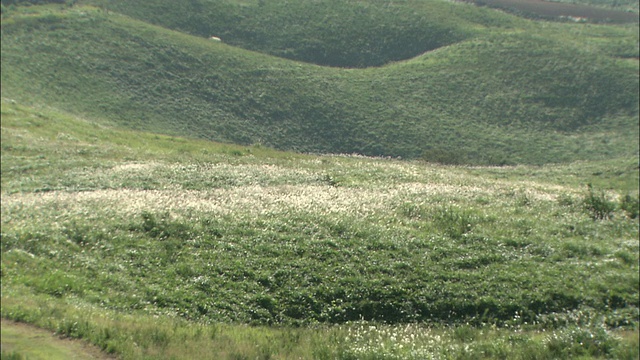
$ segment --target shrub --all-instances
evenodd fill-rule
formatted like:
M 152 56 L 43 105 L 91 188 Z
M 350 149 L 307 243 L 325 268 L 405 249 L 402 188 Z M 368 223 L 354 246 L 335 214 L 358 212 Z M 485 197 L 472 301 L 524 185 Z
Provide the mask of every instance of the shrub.
M 604 191 L 600 191 L 596 192 L 591 184 L 588 184 L 588 191 L 583 201 L 584 208 L 587 213 L 591 216 L 593 220 L 603 220 L 610 219 L 616 207 L 615 202 L 608 200 Z

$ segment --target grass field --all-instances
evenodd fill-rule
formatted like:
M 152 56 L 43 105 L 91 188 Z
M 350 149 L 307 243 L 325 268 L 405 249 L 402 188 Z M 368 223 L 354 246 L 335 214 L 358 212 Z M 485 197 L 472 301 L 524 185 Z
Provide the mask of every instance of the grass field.
M 532 358 L 582 357 L 637 357 L 638 291 L 638 157 L 558 165 L 503 167 L 448 167 L 425 163 L 347 156 L 314 156 L 278 152 L 262 147 L 243 147 L 112 129 L 51 109 L 38 109 L 2 100 L 2 316 L 48 328 L 68 336 L 82 338 L 124 358 L 189 358 L 205 356 L 224 358 L 382 358 L 387 359 L 458 358 Z
M 321 0 L 126 1 L 78 0 L 26 7 L 21 0 L 2 0 L 1 215 L 1 318 L 27 324 L 98 347 L 103 355 L 124 359 L 638 359 L 640 352 L 639 136 L 638 24 L 599 24 L 552 19 L 538 21 L 471 4 L 439 0 L 355 1 Z M 69 343 L 34 344 L 33 349 L 6 348 L 4 322 L 2 358 L 17 359 Z M 634 2 L 601 0 L 601 7 L 633 9 Z M 11 338 L 14 343 L 29 343 L 28 335 Z
M 98 348 L 86 346 L 86 343 L 76 340 L 63 339 L 52 334 L 51 332 L 26 325 L 3 320 L 1 328 L 2 334 L 2 358 L 6 360 L 21 360 L 25 359 L 38 360 L 106 360 L 114 358 L 104 355 Z

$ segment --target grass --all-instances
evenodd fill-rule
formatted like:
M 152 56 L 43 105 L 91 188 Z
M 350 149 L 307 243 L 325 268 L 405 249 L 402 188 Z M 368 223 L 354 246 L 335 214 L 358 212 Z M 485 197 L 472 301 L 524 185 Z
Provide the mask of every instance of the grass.
M 98 350 L 86 346 L 85 342 L 74 341 L 57 337 L 49 331 L 44 330 L 22 324 L 14 323 L 2 320 L 2 358 L 10 360 L 38 359 L 55 360 L 64 360 L 72 358 L 80 360 L 89 359 L 109 359 Z
M 356 359 L 482 358 L 637 357 L 638 291 L 638 219 L 623 205 L 638 197 L 636 158 L 546 166 L 488 167 L 449 167 L 421 162 L 347 156 L 314 156 L 279 152 L 263 147 L 243 147 L 108 128 L 55 109 L 37 108 L 2 100 L 2 317 L 46 327 L 68 337 L 84 339 L 121 358 L 275 358 Z M 602 196 L 615 205 L 609 216 L 594 219 L 585 202 Z
M 106 10 L 85 5 L 71 7 L 59 5 L 16 7 L 2 15 L 2 96 L 32 105 L 47 104 L 109 125 L 167 134 L 313 153 L 353 153 L 429 160 L 449 164 L 503 165 L 556 163 L 637 156 L 638 118 L 637 25 L 604 25 L 537 22 L 469 5 L 444 2 L 410 2 L 388 8 L 382 3 L 343 3 L 324 7 L 310 0 L 286 6 L 281 2 L 271 2 L 262 9 L 258 3 L 207 2 L 195 18 L 191 17 L 193 3 L 176 5 L 160 2 L 108 2 Z M 387 35 L 367 30 L 373 38 L 349 36 L 346 27 L 377 23 L 372 17 L 385 24 Z M 299 24 L 299 7 L 314 10 L 307 24 L 294 31 L 276 31 L 282 23 Z M 380 59 L 363 69 L 345 68 L 359 65 L 331 54 L 344 54 L 354 59 Z M 336 62 L 330 67 L 310 64 L 320 52 Z M 374 39 L 389 37 L 375 55 L 370 53 Z M 212 33 L 222 36 L 223 44 L 205 39 Z M 413 39 L 407 34 L 433 34 L 431 39 Z M 336 28 L 317 29 L 328 18 Z M 206 28 L 213 25 L 227 29 L 225 33 Z M 398 22 L 408 14 L 416 22 Z M 396 47 L 413 51 L 401 54 Z
M 175 4 L 162 1 L 155 1 L 144 4 L 133 4 L 125 2 L 87 1 L 93 4 L 148 22 L 202 37 L 219 36 L 227 43 L 247 49 L 286 58 L 328 66 L 343 67 L 365 67 L 376 66 L 413 57 L 421 53 L 454 43 L 469 36 L 467 21 L 459 23 L 432 15 L 451 14 L 451 7 L 443 3 L 432 3 L 427 6 L 432 16 L 428 19 L 415 11 L 419 4 L 397 6 L 375 2 L 341 1 L 326 1 L 322 2 L 302 1 L 291 3 L 282 1 L 262 2 L 253 1 L 245 2 L 231 1 Z
M 477 359 L 638 358 L 639 287 L 638 24 L 614 25 L 530 20 L 469 4 L 436 1 L 296 1 L 134 2 L 89 0 L 37 6 L 2 5 L 1 316 L 96 345 L 106 354 L 124 359 Z M 23 352 L 3 349 L 2 357 L 21 358 Z M 222 37 L 222 43 L 206 39 L 212 34 Z

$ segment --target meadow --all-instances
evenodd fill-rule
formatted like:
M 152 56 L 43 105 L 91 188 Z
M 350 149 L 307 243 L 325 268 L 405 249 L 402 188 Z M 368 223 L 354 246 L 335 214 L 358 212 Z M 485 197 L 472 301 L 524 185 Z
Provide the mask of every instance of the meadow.
M 453 167 L 413 161 L 345 155 L 317 156 L 278 152 L 265 147 L 244 147 L 109 128 L 54 109 L 32 107 L 2 100 L 2 316 L 54 330 L 61 335 L 84 339 L 124 359 L 152 358 L 395 359 L 453 358 L 633 358 L 637 356 L 638 296 L 638 157 L 557 165 L 502 167 Z
M 557 19 L 535 20 L 465 3 L 439 0 L 367 1 L 308 0 L 78 1 L 2 0 L 1 31 L 1 308 L 1 318 L 31 325 L 96 346 L 108 357 L 133 359 L 637 359 L 640 354 L 639 136 L 638 23 L 605 24 Z M 599 2 L 602 7 L 634 9 L 633 1 Z M 28 353 L 3 349 L 2 358 L 23 359 Z

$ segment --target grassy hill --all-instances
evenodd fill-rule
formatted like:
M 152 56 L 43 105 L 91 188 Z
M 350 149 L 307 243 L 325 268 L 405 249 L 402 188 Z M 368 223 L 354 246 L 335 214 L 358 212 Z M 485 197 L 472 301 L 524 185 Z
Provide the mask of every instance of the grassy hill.
M 638 25 L 601 25 L 536 22 L 467 4 L 432 1 L 407 1 L 394 6 L 384 2 L 235 2 L 93 2 L 110 10 L 85 6 L 60 6 L 7 7 L 2 20 L 2 96 L 32 104 L 45 104 L 121 127 L 242 144 L 260 144 L 280 149 L 319 153 L 351 153 L 419 158 L 446 163 L 491 164 L 536 164 L 637 155 L 638 149 Z M 224 38 L 222 44 L 205 39 L 211 34 Z
M 432 357 L 545 358 L 635 358 L 638 353 L 638 157 L 542 166 L 492 167 L 449 167 L 418 162 L 339 156 L 315 156 L 279 152 L 258 146 L 245 147 L 110 128 L 57 110 L 2 100 L 2 302 L 2 316 L 51 329 L 62 335 L 85 339 L 125 359 L 152 358 L 415 359 Z
M 509 29 L 525 26 L 518 18 L 506 16 L 500 12 L 464 4 L 441 1 L 338 1 L 334 0 L 289 2 L 285 1 L 194 1 L 177 4 L 163 0 L 156 0 L 141 2 L 93 0 L 84 2 L 103 7 L 143 21 L 205 38 L 215 35 L 223 38 L 226 43 L 243 48 L 301 61 L 337 67 L 363 67 L 378 66 L 394 61 L 409 59 L 428 51 L 474 37 L 479 30 L 488 28 Z
M 119 1 L 85 0 L 22 7 L 2 0 L 1 276 L 1 316 L 93 343 L 105 352 L 123 359 L 476 359 L 639 358 L 639 196 L 638 24 L 603 24 L 536 21 L 469 4 L 443 1 Z
M 394 61 L 407 59 L 428 51 L 460 41 L 472 34 L 472 23 L 483 23 L 488 20 L 482 18 L 472 22 L 462 16 L 468 15 L 443 2 L 397 6 L 382 2 L 338 1 L 299 1 L 295 2 L 277 1 L 215 1 L 185 2 L 178 4 L 161 0 L 141 3 L 102 1 L 89 2 L 143 21 L 202 37 L 219 36 L 228 44 L 259 52 L 316 64 L 339 67 L 357 67 L 378 66 Z

